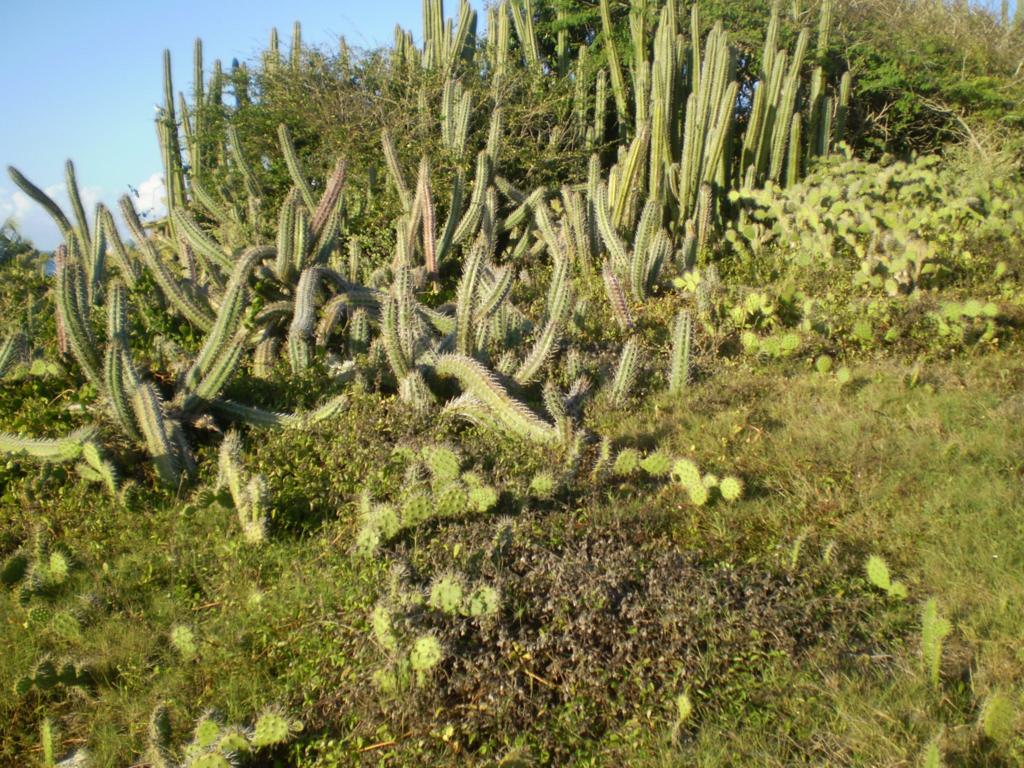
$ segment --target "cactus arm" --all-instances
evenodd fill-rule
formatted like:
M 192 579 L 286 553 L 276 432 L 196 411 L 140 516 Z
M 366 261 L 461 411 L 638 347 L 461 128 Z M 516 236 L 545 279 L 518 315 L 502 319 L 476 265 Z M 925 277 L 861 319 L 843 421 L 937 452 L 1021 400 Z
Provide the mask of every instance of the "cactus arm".
M 27 195 L 46 210 L 56 224 L 65 240 L 74 235 L 74 229 L 64 213 L 48 195 L 32 183 L 13 166 L 8 166 L 8 173 L 16 185 Z
M 457 226 L 453 235 L 453 242 L 457 244 L 462 242 L 476 233 L 481 221 L 486 196 L 486 192 L 490 182 L 492 171 L 490 159 L 485 150 L 478 153 L 474 186 L 468 208 Z
M 234 124 L 230 124 L 227 129 L 229 152 L 237 169 L 242 176 L 248 197 L 248 206 L 250 218 L 254 218 L 259 206 L 262 193 L 258 183 L 250 165 L 243 155 L 241 143 L 237 128 Z
M 0 347 L 0 378 L 6 376 L 17 364 L 25 359 L 26 352 L 27 338 L 23 332 L 19 331 L 15 331 L 7 336 Z
M 147 238 L 129 196 L 123 196 L 120 201 L 122 213 L 136 242 L 142 253 L 145 262 L 161 290 L 184 317 L 202 330 L 209 331 L 215 322 L 214 314 L 186 292 L 171 273 L 157 252 L 151 240 Z
M 481 268 L 486 249 L 482 239 L 478 239 L 470 249 L 468 257 L 463 266 L 463 273 L 457 290 L 456 313 L 456 351 L 467 356 L 472 354 L 473 336 L 472 332 L 473 320 L 472 312 L 478 287 Z
M 384 340 L 385 350 L 389 364 L 396 377 L 400 382 L 410 373 L 410 363 L 404 350 L 399 329 L 399 301 L 392 296 L 388 296 L 384 301 L 382 317 L 382 335 Z
M 299 191 L 310 214 L 317 210 L 317 205 L 311 187 L 303 172 L 289 131 L 285 123 L 281 123 L 278 127 L 278 137 L 288 170 L 294 185 Z
M 247 345 L 247 332 L 243 329 L 236 333 L 234 337 L 220 352 L 207 368 L 194 390 L 185 397 L 182 408 L 185 413 L 194 413 L 209 406 L 220 394 L 237 370 L 243 353 Z M 182 439 L 181 443 L 183 456 L 187 446 Z
M 74 165 L 70 159 L 65 162 L 65 183 L 72 210 L 77 226 L 77 232 L 83 252 L 88 253 L 92 252 L 92 241 L 89 228 L 76 177 Z
M 233 347 L 241 326 L 243 314 L 248 303 L 248 280 L 256 266 L 264 259 L 273 255 L 273 249 L 266 247 L 249 248 L 239 257 L 225 291 L 218 314 L 195 361 L 184 377 L 181 393 L 191 408 L 196 404 L 192 396 L 229 347 Z
M 46 462 L 63 462 L 76 460 L 81 456 L 85 445 L 95 437 L 95 430 L 90 428 L 77 430 L 64 438 L 27 438 L 0 432 L 0 453 L 16 456 L 22 456 Z
M 169 426 L 162 401 L 151 383 L 141 380 L 136 386 L 132 395 L 132 405 L 145 439 L 147 450 L 152 459 L 159 478 L 166 485 L 173 486 L 178 483 L 181 473 L 181 468 L 168 430 Z
M 449 353 L 437 357 L 434 364 L 435 371 L 442 376 L 450 376 L 456 378 L 464 389 L 480 400 L 507 429 L 514 433 L 537 442 L 550 443 L 558 440 L 559 434 L 556 428 L 539 417 L 525 404 L 511 397 L 496 376 L 478 361 L 463 355 Z
M 472 321 L 477 325 L 481 325 L 490 321 L 510 296 L 513 284 L 514 272 L 510 266 L 506 266 L 497 272 L 490 290 L 481 300 Z
M 648 148 L 650 141 L 650 129 L 648 123 L 643 123 L 631 144 L 626 156 L 626 162 L 616 191 L 612 212 L 612 221 L 616 228 L 624 226 L 630 199 L 639 188 L 643 181 L 642 174 L 646 165 L 644 161 L 648 156 Z
M 411 211 L 413 202 L 411 194 L 405 182 L 395 147 L 389 133 L 385 127 L 382 131 L 382 144 L 387 165 L 403 208 L 406 212 Z
M 436 278 L 438 271 L 438 266 L 435 229 L 436 225 L 435 213 L 429 178 L 430 172 L 428 157 L 424 156 L 421 162 L 419 174 L 417 194 L 421 201 L 422 213 L 422 233 L 424 261 L 428 276 L 432 279 Z
M 562 336 L 572 302 L 572 294 L 569 276 L 569 262 L 565 257 L 556 258 L 547 300 L 548 311 L 545 325 L 526 358 L 516 371 L 513 378 L 518 384 L 525 385 L 534 381 L 553 356 L 557 345 Z
M 227 418 L 245 423 L 258 428 L 284 428 L 315 424 L 336 415 L 347 405 L 348 397 L 343 394 L 330 399 L 311 412 L 293 414 L 274 412 L 243 404 L 227 399 L 218 399 L 212 403 L 213 410 Z
M 291 267 L 292 273 L 300 273 L 305 267 L 310 249 L 311 239 L 309 216 L 307 210 L 296 196 L 295 214 L 294 242 L 292 246 L 292 262 Z
M 453 317 L 426 306 L 418 305 L 417 310 L 419 317 L 444 336 L 456 331 L 456 321 Z
M 290 282 L 294 270 L 297 218 L 296 209 L 298 205 L 298 192 L 294 188 L 287 193 L 283 201 L 279 213 L 276 258 L 274 271 L 279 280 L 286 283 Z
M 187 210 L 178 208 L 172 211 L 171 215 L 175 222 L 177 232 L 182 235 L 194 250 L 225 272 L 229 274 L 234 265 L 232 259 L 224 252 L 216 241 L 201 228 L 194 218 Z
M 621 328 L 625 330 L 631 329 L 634 324 L 624 290 L 609 261 L 606 261 L 602 270 L 602 275 L 606 292 L 614 315 Z
M 452 246 L 454 234 L 461 217 L 465 181 L 462 170 L 460 168 L 456 173 L 452 187 L 452 194 L 445 226 L 440 240 L 437 245 L 435 261 L 438 266 L 443 263 Z
M 600 0 L 600 11 L 602 26 L 602 32 L 611 78 L 613 92 L 620 125 L 626 125 L 629 115 L 625 83 L 618 53 L 614 43 L 614 30 L 611 17 L 609 0 Z
M 295 291 L 295 306 L 288 338 L 289 357 L 293 372 L 299 372 L 308 367 L 310 353 L 308 340 L 314 329 L 316 304 L 316 294 L 321 273 L 321 267 L 310 267 L 302 272 Z
M 338 238 L 343 212 L 341 205 L 334 207 L 326 221 L 311 253 L 314 258 L 304 260 L 302 265 L 303 269 L 312 264 L 322 265 L 330 262 Z M 311 223 L 310 228 L 311 237 L 313 233 Z
M 101 368 L 96 344 L 90 328 L 88 306 L 86 299 L 85 277 L 81 267 L 76 260 L 68 257 L 65 246 L 61 246 L 57 249 L 62 254 L 55 261 L 59 266 L 56 277 L 57 311 L 73 354 L 89 381 L 97 387 L 102 388 Z
M 625 246 L 615 229 L 608 207 L 608 188 L 604 182 L 599 182 L 597 189 L 597 199 L 593 201 L 594 208 L 600 233 L 604 243 L 610 255 L 613 266 L 618 270 L 628 269 L 629 261 Z
M 631 258 L 629 275 L 631 292 L 636 300 L 643 300 L 646 296 L 647 273 L 646 271 L 648 255 L 658 229 L 662 208 L 655 199 L 649 199 L 643 208 L 634 239 L 633 253 Z
M 543 61 L 540 54 L 533 23 L 533 10 L 531 0 L 509 0 L 508 5 L 511 9 L 513 21 L 524 52 L 528 67 L 541 75 L 543 71 Z
M 319 239 L 326 230 L 328 222 L 336 213 L 340 205 L 346 178 L 347 166 L 344 159 L 339 158 L 326 182 L 323 194 L 313 213 L 310 227 L 313 239 Z
M 693 332 L 691 319 L 689 313 L 685 310 L 681 310 L 677 316 L 672 337 L 671 367 L 669 379 L 669 394 L 679 394 L 685 387 L 689 380 L 690 374 L 690 361 Z
M 126 371 L 127 337 L 126 333 L 127 317 L 127 295 L 124 285 L 115 279 L 108 288 L 107 295 L 108 312 L 107 331 L 107 343 L 103 373 L 105 388 L 115 420 L 124 432 L 133 440 L 140 440 L 142 436 L 137 429 L 132 412 Z
M 110 252 L 122 278 L 129 288 L 135 289 L 139 276 L 137 262 L 128 252 L 118 232 L 111 212 L 104 206 L 98 206 L 99 226 L 103 231 L 104 237 L 111 247 Z
M 636 336 L 631 336 L 623 347 L 611 386 L 611 395 L 613 403 L 621 405 L 629 395 L 635 383 L 639 368 L 640 356 L 639 343 Z
M 316 346 L 321 348 L 325 347 L 332 333 L 348 310 L 343 297 L 334 296 L 324 304 L 319 321 L 316 326 L 315 335 Z
M 226 207 L 212 196 L 205 186 L 197 179 L 193 179 L 190 185 L 190 190 L 194 202 L 205 211 L 207 215 L 214 219 L 218 224 L 225 225 L 234 222 L 235 219 Z
M 219 414 L 229 419 L 242 422 L 258 428 L 278 428 L 287 426 L 295 419 L 294 415 L 270 411 L 242 404 L 229 399 L 222 398 L 212 402 L 212 409 Z

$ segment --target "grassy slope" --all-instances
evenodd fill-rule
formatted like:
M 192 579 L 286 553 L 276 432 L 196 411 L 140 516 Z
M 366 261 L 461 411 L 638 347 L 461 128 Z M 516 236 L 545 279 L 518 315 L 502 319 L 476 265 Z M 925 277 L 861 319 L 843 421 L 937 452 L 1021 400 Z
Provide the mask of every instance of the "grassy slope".
M 1024 363 L 1015 348 L 927 365 L 910 387 L 911 363 L 890 357 L 861 361 L 850 384 L 784 362 L 760 368 L 732 363 L 692 389 L 681 402 L 656 401 L 628 414 L 607 414 L 603 429 L 625 442 L 696 454 L 708 470 L 739 473 L 749 484 L 744 501 L 694 509 L 675 488 L 636 478 L 577 497 L 514 507 L 505 495 L 500 512 L 515 513 L 513 552 L 494 574 L 504 587 L 507 630 L 467 627 L 460 662 L 448 664 L 436 684 L 409 696 L 384 697 L 368 682 L 381 657 L 366 629 L 382 567 L 349 556 L 354 532 L 352 494 L 365 483 L 379 491 L 402 481 L 389 458 L 392 442 L 425 426 L 367 396 L 346 416 L 314 433 L 284 433 L 251 442 L 247 461 L 266 474 L 279 507 L 269 543 L 257 551 L 242 544 L 232 513 L 202 497 L 173 499 L 136 486 L 118 506 L 82 482 L 12 464 L 3 473 L 2 549 L 6 552 L 39 529 L 74 555 L 72 577 L 54 596 L 21 603 L 13 590 L 0 591 L 0 684 L 7 692 L 43 652 L 94 661 L 102 672 L 100 684 L 83 694 L 35 694 L 0 699 L 0 763 L 38 752 L 36 724 L 43 715 L 59 718 L 65 745 L 88 743 L 101 764 L 126 764 L 144 749 L 147 717 L 155 702 L 168 701 L 181 742 L 198 714 L 213 706 L 232 722 L 246 721 L 271 701 L 287 704 L 307 725 L 288 762 L 327 765 L 369 760 L 463 764 L 499 755 L 519 743 L 535 758 L 580 764 L 788 765 L 800 763 L 907 766 L 944 724 L 943 748 L 949 765 L 1010 765 L 1020 758 L 1020 742 L 997 749 L 975 732 L 978 702 L 997 687 L 1018 698 L 1024 678 L 1021 654 L 1024 540 L 1021 536 Z M 399 543 L 398 549 L 414 570 L 431 562 L 465 563 L 494 532 L 493 516 Z M 943 658 L 942 687 L 933 691 L 920 667 L 918 607 L 933 594 L 955 626 Z M 908 601 L 894 601 L 866 585 L 861 565 L 869 553 L 882 554 L 911 591 Z M 471 461 L 487 462 L 500 486 L 525 469 L 515 451 L 487 459 L 489 438 L 471 430 L 461 435 Z M 83 620 L 80 638 L 57 637 L 41 607 L 74 609 Z M 188 624 L 198 639 L 198 657 L 183 662 L 166 640 L 176 624 Z M 687 688 L 696 706 L 671 749 L 672 697 Z M 603 601 L 625 590 L 636 599 L 607 606 Z M 449 438 L 452 427 L 442 423 L 433 433 Z

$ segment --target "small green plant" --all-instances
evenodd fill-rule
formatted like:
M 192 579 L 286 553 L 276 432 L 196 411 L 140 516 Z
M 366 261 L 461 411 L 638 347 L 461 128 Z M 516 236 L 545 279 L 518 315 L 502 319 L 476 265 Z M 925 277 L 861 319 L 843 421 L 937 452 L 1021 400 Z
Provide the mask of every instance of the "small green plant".
M 464 588 L 460 579 L 453 575 L 448 574 L 436 578 L 432 584 L 430 589 L 429 604 L 434 608 L 445 613 L 454 614 L 458 613 L 463 603 L 464 597 Z
M 671 471 L 673 479 L 677 481 L 684 489 L 690 490 L 698 486 L 703 488 L 702 477 L 698 466 L 691 460 L 684 458 L 675 460 Z
M 701 482 L 695 485 L 688 486 L 687 491 L 690 502 L 696 506 L 704 506 L 710 498 L 710 493 L 707 487 Z
M 266 710 L 258 716 L 254 725 L 250 742 L 253 747 L 257 749 L 285 744 L 296 734 L 302 731 L 303 725 L 299 720 L 288 718 L 280 709 L 272 708 Z
M 719 491 L 723 499 L 729 502 L 733 502 L 738 500 L 742 497 L 744 488 L 742 481 L 734 476 L 725 476 L 718 484 Z
M 418 683 L 423 684 L 431 673 L 439 664 L 443 655 L 441 644 L 434 635 L 423 635 L 415 640 L 409 654 L 409 662 L 412 669 L 416 674 Z
M 185 625 L 177 625 L 171 629 L 170 637 L 170 641 L 174 649 L 184 661 L 190 661 L 196 658 L 198 654 L 198 649 L 194 634 L 191 628 Z
M 931 739 L 926 746 L 922 754 L 921 761 L 922 768 L 943 768 L 942 757 L 940 746 L 942 735 L 941 731 L 936 736 Z
M 891 597 L 901 599 L 907 596 L 907 588 L 902 582 L 891 579 L 888 566 L 884 559 L 876 555 L 870 555 L 865 563 L 865 572 L 870 583 L 877 588 L 885 592 Z
M 55 662 L 48 656 L 39 660 L 29 674 L 18 678 L 15 687 L 15 693 L 22 696 L 26 695 L 33 690 L 44 693 L 54 690 L 57 686 L 85 688 L 90 684 L 90 678 L 89 671 L 84 667 L 68 660 Z
M 118 487 L 118 479 L 115 469 L 103 456 L 96 442 L 96 430 L 92 428 L 82 428 L 63 438 L 27 438 L 0 433 L 0 454 L 7 454 L 14 457 L 23 457 L 42 462 L 57 463 L 77 461 L 76 470 L 87 480 L 103 483 L 112 495 L 116 495 Z
M 627 476 L 631 474 L 636 470 L 640 463 L 639 453 L 636 449 L 630 448 L 625 448 L 617 454 L 611 471 L 618 476 Z
M 239 519 L 245 541 L 251 544 L 259 544 L 265 541 L 267 521 L 267 494 L 265 482 L 259 474 L 253 474 L 246 477 L 241 462 L 241 440 L 238 431 L 230 431 L 225 436 L 219 451 L 219 471 L 218 484 L 222 483 L 227 485 Z
M 931 684 L 936 687 L 939 685 L 941 658 L 944 641 L 952 630 L 952 626 L 948 619 L 939 616 L 937 599 L 933 597 L 926 601 L 922 610 L 922 632 L 921 636 L 922 656 L 925 669 Z
M 530 492 L 535 496 L 542 499 L 550 498 L 555 488 L 555 480 L 553 474 L 547 471 L 538 472 L 531 480 L 530 485 Z
M 648 474 L 654 477 L 661 477 L 666 476 L 671 472 L 672 466 L 672 460 L 666 453 L 659 451 L 655 451 L 650 453 L 639 462 L 639 466 Z
M 499 612 L 501 599 L 497 589 L 489 585 L 480 585 L 474 589 L 465 601 L 463 609 L 468 616 L 475 618 L 485 618 L 494 616 Z
M 674 718 L 672 732 L 672 741 L 677 742 L 682 729 L 690 719 L 693 713 L 693 705 L 688 693 L 682 693 L 675 697 L 673 701 L 674 707 Z
M 435 485 L 443 485 L 455 481 L 459 476 L 461 461 L 456 453 L 449 448 L 438 445 L 423 446 L 420 451 L 420 455 L 430 472 Z
M 1012 699 L 1001 691 L 994 691 L 986 699 L 981 709 L 978 722 L 982 734 L 988 739 L 997 744 L 1004 745 L 1009 745 L 1018 733 L 1016 726 L 1016 712 Z
M 40 726 L 40 740 L 42 752 L 42 761 L 45 768 L 52 768 L 56 765 L 55 756 L 55 743 L 59 741 L 59 735 L 50 718 L 44 718 Z

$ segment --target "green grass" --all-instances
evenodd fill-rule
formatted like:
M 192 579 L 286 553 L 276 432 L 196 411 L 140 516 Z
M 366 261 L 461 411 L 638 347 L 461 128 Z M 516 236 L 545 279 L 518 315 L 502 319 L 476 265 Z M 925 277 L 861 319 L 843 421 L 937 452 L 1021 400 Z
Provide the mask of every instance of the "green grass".
M 975 725 L 983 699 L 997 689 L 1018 703 L 1024 680 L 1021 653 L 1024 541 L 1021 535 L 1024 361 L 1014 349 L 926 365 L 915 386 L 908 386 L 911 361 L 883 358 L 856 363 L 850 384 L 787 362 L 753 368 L 732 362 L 675 402 L 656 398 L 637 410 L 604 413 L 598 427 L 620 444 L 695 456 L 704 471 L 741 476 L 747 485 L 744 500 L 694 508 L 676 486 L 634 475 L 602 484 L 580 483 L 548 500 L 523 501 L 521 483 L 541 466 L 535 456 L 444 421 L 427 427 L 392 402 L 358 396 L 351 411 L 314 431 L 251 437 L 244 461 L 266 475 L 275 503 L 268 544 L 257 550 L 243 544 L 233 513 L 207 493 L 175 496 L 136 485 L 116 504 L 79 480 L 13 463 L 5 470 L 2 521 L 5 553 L 38 534 L 71 554 L 74 568 L 54 594 L 21 600 L 16 588 L 1 591 L 0 682 L 6 692 L 44 654 L 89 662 L 105 673 L 90 689 L 3 697 L 0 763 L 39 753 L 37 724 L 47 715 L 59 723 L 64 748 L 86 743 L 99 764 L 128 764 L 145 750 L 148 714 L 159 701 L 170 705 L 176 743 L 185 743 L 197 716 L 214 708 L 229 722 L 248 723 L 269 704 L 282 704 L 306 723 L 299 740 L 278 755 L 286 764 L 325 765 L 371 762 L 462 764 L 491 760 L 519 745 L 532 762 L 575 765 L 915 764 L 927 741 L 940 732 L 948 765 L 1013 765 L 1022 753 L 1019 738 L 1001 746 L 982 737 Z M 382 563 L 353 557 L 355 494 L 364 486 L 381 498 L 402 484 L 402 465 L 390 458 L 392 445 L 413 439 L 459 440 L 466 460 L 505 490 L 496 512 L 402 536 L 389 550 L 414 585 L 446 567 L 484 575 L 501 585 L 502 621 L 490 625 L 425 618 L 452 654 L 432 683 L 389 697 L 370 682 L 384 658 L 369 632 L 368 615 L 388 577 Z M 930 595 L 954 624 L 942 661 L 941 687 L 931 688 L 920 659 L 919 610 Z M 895 601 L 868 585 L 862 566 L 868 554 L 882 555 L 911 594 Z M 71 610 L 82 618 L 80 638 L 60 638 L 38 609 Z M 187 662 L 169 644 L 170 629 L 179 624 L 193 629 L 199 651 Z M 670 744 L 674 695 L 689 690 L 695 712 Z M 497 517 L 513 520 L 508 550 L 493 557 Z

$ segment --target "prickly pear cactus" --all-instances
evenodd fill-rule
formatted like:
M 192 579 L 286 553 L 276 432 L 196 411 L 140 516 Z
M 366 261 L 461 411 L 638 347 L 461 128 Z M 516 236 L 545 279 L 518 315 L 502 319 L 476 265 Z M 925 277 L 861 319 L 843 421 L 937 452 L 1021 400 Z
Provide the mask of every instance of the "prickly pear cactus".
M 442 656 L 442 648 L 437 638 L 431 635 L 425 635 L 418 638 L 414 643 L 410 653 L 409 659 L 411 667 L 419 675 L 424 675 L 432 670 L 440 663 Z
M 636 470 L 640 463 L 639 454 L 635 449 L 628 448 L 619 452 L 615 460 L 613 467 L 613 474 L 620 476 L 625 476 L 630 474 Z
M 256 721 L 251 742 L 252 746 L 258 748 L 279 745 L 287 742 L 294 733 L 302 730 L 302 724 L 298 721 L 288 719 L 285 715 L 278 711 L 270 710 L 261 715 Z
M 697 487 L 704 488 L 700 471 L 697 465 L 693 461 L 683 458 L 677 460 L 672 467 L 672 475 L 675 480 L 686 489 L 690 490 Z
M 650 475 L 656 477 L 666 476 L 670 473 L 672 466 L 672 461 L 668 455 L 660 451 L 654 451 L 639 462 L 639 466 Z
M 187 764 L 188 768 L 234 768 L 231 762 L 224 755 L 219 752 L 207 752 L 188 760 Z
M 460 610 L 464 595 L 464 589 L 458 577 L 450 574 L 446 574 L 435 579 L 430 591 L 429 605 L 434 608 L 448 614 L 457 614 Z
M 496 615 L 500 609 L 500 597 L 498 592 L 495 588 L 488 585 L 481 585 L 472 592 L 466 602 L 466 613 L 473 618 L 482 618 Z
M 741 480 L 732 476 L 727 476 L 720 481 L 719 486 L 719 491 L 723 499 L 730 502 L 736 501 L 741 498 L 743 491 L 743 484 Z
M 461 463 L 457 454 L 448 447 L 440 445 L 424 446 L 420 451 L 420 455 L 431 474 L 435 485 L 445 485 L 458 479 Z

